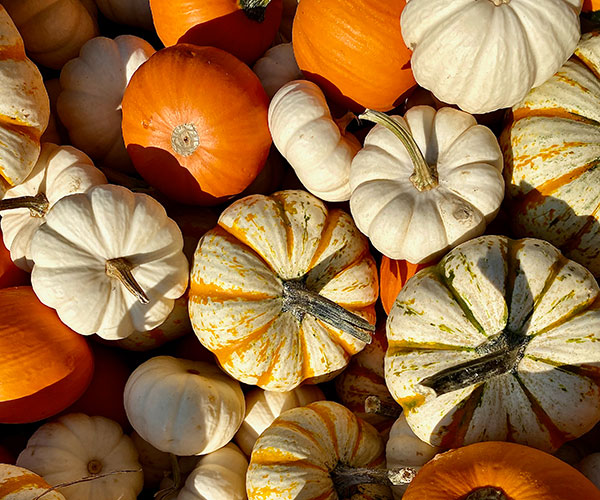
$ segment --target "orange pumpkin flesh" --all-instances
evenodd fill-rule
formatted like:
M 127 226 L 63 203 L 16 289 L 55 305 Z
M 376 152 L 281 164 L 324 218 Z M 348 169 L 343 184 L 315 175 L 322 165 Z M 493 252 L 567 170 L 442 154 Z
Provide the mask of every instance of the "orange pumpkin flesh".
M 380 297 L 386 314 L 389 314 L 392 307 L 398 294 L 408 280 L 420 270 L 432 265 L 436 262 L 430 262 L 418 264 L 413 264 L 404 260 L 397 260 L 382 256 L 380 267 Z
M 147 182 L 175 201 L 191 204 L 216 204 L 244 190 L 256 177 L 264 165 L 271 145 L 271 138 L 267 122 L 268 98 L 255 74 L 244 64 L 232 55 L 213 47 L 198 47 L 188 44 L 179 44 L 158 51 L 135 72 L 124 94 L 122 103 L 123 117 L 122 126 L 124 141 L 135 167 Z
M 293 26 L 293 42 L 294 54 L 300 68 L 305 76 L 319 85 L 331 100 L 357 111 L 366 107 L 381 111 L 388 111 L 401 102 L 402 96 L 416 85 L 410 66 L 411 53 L 402 40 L 400 25 L 400 17 L 406 2 L 402 0 L 387 3 L 380 0 L 355 0 L 351 3 L 346 0 L 302 0 L 298 5 Z
M 74 402 L 85 390 L 91 379 L 93 371 L 93 356 L 86 340 L 63 324 L 54 310 L 43 305 L 36 297 L 31 287 L 15 287 L 0 290 L 0 308 L 3 312 L 0 321 L 0 423 L 24 423 L 37 421 L 56 414 Z
M 477 443 L 443 453 L 424 465 L 414 478 L 403 496 L 403 500 L 465 500 L 476 491 L 488 488 L 502 492 L 505 500 L 566 500 L 573 499 L 600 500 L 600 491 L 583 474 L 554 456 L 530 447 L 513 443 L 489 441 Z
M 283 4 L 281 0 L 262 1 L 250 0 L 151 0 L 150 4 L 153 20 L 158 36 L 167 47 L 178 43 L 189 43 L 200 46 L 214 46 L 229 52 L 248 64 L 255 62 L 270 46 L 277 32 L 281 20 Z

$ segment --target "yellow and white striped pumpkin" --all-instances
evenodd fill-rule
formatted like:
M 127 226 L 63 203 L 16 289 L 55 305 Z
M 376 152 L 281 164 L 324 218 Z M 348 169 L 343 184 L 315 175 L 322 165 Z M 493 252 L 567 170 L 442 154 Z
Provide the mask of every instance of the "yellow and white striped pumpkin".
M 0 464 L 0 498 L 3 500 L 30 500 L 43 494 L 43 500 L 65 500 L 65 497 L 60 493 L 56 491 L 51 491 L 51 486 L 40 476 L 25 468 L 13 465 L 5 464 Z

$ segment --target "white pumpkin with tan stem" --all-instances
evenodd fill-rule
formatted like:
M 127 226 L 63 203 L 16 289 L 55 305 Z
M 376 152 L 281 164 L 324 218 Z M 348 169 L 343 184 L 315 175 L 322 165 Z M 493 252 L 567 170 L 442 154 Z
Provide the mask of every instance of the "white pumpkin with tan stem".
M 323 93 L 316 84 L 305 80 L 295 80 L 281 87 L 271 100 L 268 115 L 269 127 L 274 143 L 281 154 L 291 165 L 302 183 L 311 193 L 325 201 L 345 201 L 349 199 L 351 191 L 349 181 L 350 167 L 352 159 L 361 147 L 359 141 L 350 133 L 344 130 L 353 117 L 348 115 L 337 121 L 333 119 Z
M 357 226 L 381 253 L 392 259 L 406 260 L 415 264 L 432 260 L 460 243 L 483 233 L 486 226 L 497 214 L 504 196 L 504 181 L 502 175 L 503 158 L 498 142 L 491 130 L 477 123 L 473 116 L 450 107 L 442 108 L 438 111 L 428 106 L 417 106 L 410 109 L 403 118 L 398 116 L 391 117 L 379 112 L 369 110 L 359 117 L 378 123 L 365 138 L 364 146 L 353 159 L 349 178 L 351 189 L 350 208 Z
M 107 183 L 106 177 L 93 163 L 88 156 L 72 146 L 59 146 L 49 143 L 44 143 L 38 160 L 33 170 L 23 183 L 8 190 L 0 203 L 2 233 L 5 245 L 11 251 L 11 258 L 16 265 L 26 271 L 31 272 L 33 265 L 30 247 L 34 233 L 46 221 L 45 216 L 53 205 L 60 199 L 70 194 L 86 192 L 92 186 Z
M 31 280 L 35 293 L 44 304 L 55 309 L 63 322 L 78 333 L 88 335 L 95 333 L 107 340 L 125 338 L 135 331 L 149 330 L 161 324 L 173 309 L 174 300 L 185 293 L 188 281 L 188 263 L 183 251 L 183 237 L 175 222 L 168 218 L 163 206 L 146 194 L 136 194 L 121 186 L 105 184 L 93 187 L 85 193 L 74 194 L 60 199 L 47 214 L 46 223 L 37 230 L 31 242 L 31 254 L 34 264 Z
M 64 483 L 75 482 L 84 478 L 93 479 L 59 488 L 67 500 L 135 500 L 143 488 L 143 474 L 138 459 L 138 453 L 130 438 L 123 434 L 121 427 L 115 421 L 99 416 L 89 416 L 79 412 L 60 416 L 57 420 L 44 424 L 35 431 L 17 460 L 17 464 L 33 471 L 40 475 L 50 484 L 54 486 Z
M 579 16 L 582 0 L 545 0 L 541 2 L 526 0 L 409 0 L 401 15 L 402 36 L 407 46 L 412 50 L 411 67 L 417 83 L 427 89 L 443 102 L 453 104 L 470 113 L 485 113 L 514 105 L 524 97 L 531 88 L 540 85 L 553 75 L 572 54 L 580 36 Z
M 90 40 L 82 47 L 78 57 L 70 61 L 62 68 L 60 76 L 61 91 L 57 103 L 57 110 L 61 121 L 68 131 L 72 144 L 86 153 L 98 164 L 119 170 L 135 171 L 124 145 L 121 128 L 122 113 L 121 103 L 125 89 L 134 72 L 155 52 L 152 46 L 141 38 L 131 35 L 119 35 L 114 40 L 104 37 L 97 37 Z

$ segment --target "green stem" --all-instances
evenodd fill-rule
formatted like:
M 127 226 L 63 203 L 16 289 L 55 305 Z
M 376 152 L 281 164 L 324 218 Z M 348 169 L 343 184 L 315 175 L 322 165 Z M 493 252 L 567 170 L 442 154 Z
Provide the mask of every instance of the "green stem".
M 49 209 L 49 203 L 45 193 L 39 193 L 34 196 L 27 196 L 11 198 L 7 198 L 0 200 L 0 211 L 21 208 L 25 208 L 29 209 L 31 216 L 41 218 L 45 216 Z
M 246 16 L 251 20 L 260 23 L 264 21 L 265 15 L 265 11 L 271 0 L 239 0 L 239 4 L 243 11 Z
M 131 293 L 138 299 L 140 303 L 145 304 L 149 303 L 149 298 L 133 276 L 131 271 L 134 266 L 132 264 L 127 258 L 120 257 L 107 260 L 105 266 L 105 271 L 108 276 L 119 280 L 127 290 Z
M 412 135 L 400 123 L 384 113 L 366 108 L 366 111 L 357 118 L 373 122 L 384 127 L 393 133 L 400 140 L 407 150 L 411 159 L 414 169 L 413 173 L 409 178 L 417 190 L 422 191 L 426 191 L 437 187 L 438 183 L 437 173 L 433 166 L 428 165 L 422 153 Z

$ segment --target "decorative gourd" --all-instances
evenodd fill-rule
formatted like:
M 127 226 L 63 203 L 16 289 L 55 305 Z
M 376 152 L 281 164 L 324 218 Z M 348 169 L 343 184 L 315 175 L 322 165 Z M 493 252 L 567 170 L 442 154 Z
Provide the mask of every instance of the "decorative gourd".
M 296 60 L 305 77 L 317 83 L 329 98 L 344 106 L 357 110 L 368 108 L 386 112 L 402 102 L 401 96 L 415 85 L 410 65 L 411 53 L 404 43 L 400 29 L 400 17 L 406 2 L 402 0 L 391 2 L 382 2 L 378 0 L 355 0 L 350 4 L 345 0 L 302 0 L 298 5 L 293 24 L 293 47 Z
M 153 22 L 159 37 L 166 47 L 179 43 L 189 43 L 200 46 L 210 46 L 225 50 L 248 64 L 255 62 L 270 46 L 278 30 L 282 12 L 282 0 L 195 0 L 150 0 Z
M 416 81 L 442 101 L 453 104 L 470 113 L 484 113 L 512 106 L 522 99 L 532 87 L 537 87 L 550 78 L 571 55 L 580 36 L 579 14 L 582 0 L 550 0 L 543 3 L 531 3 L 526 0 L 490 0 L 474 2 L 467 0 L 410 0 L 402 13 L 401 20 L 402 37 L 413 52 L 411 65 Z M 510 43 L 505 42 L 510 37 Z
M 6 9 L 19 30 L 30 58 L 37 63 L 53 69 L 60 69 L 69 60 L 77 56 L 82 45 L 90 39 L 98 35 L 98 26 L 95 18 L 80 0 L 2 0 L 2 4 Z
M 285 411 L 295 407 L 304 406 L 312 402 L 326 399 L 323 393 L 317 386 L 309 385 L 303 385 L 291 391 L 283 392 L 266 391 L 259 388 L 255 388 L 246 394 L 246 412 L 244 420 L 234 438 L 236 443 L 247 456 L 251 455 L 252 449 L 257 439 L 265 429 L 269 427 L 278 416 Z
M 38 475 L 27 469 L 13 465 L 4 464 L 0 464 L 0 492 L 2 492 L 2 500 L 31 500 L 42 495 L 44 500 L 65 500 L 65 497 L 59 492 L 51 490 L 51 486 Z
M 215 204 L 244 190 L 254 179 L 265 163 L 271 143 L 267 120 L 268 99 L 257 76 L 244 64 L 230 54 L 213 47 L 198 47 L 188 44 L 179 44 L 159 51 L 138 69 L 132 77 L 123 97 L 123 138 L 135 167 L 148 183 L 179 203 L 200 204 Z
M 255 62 L 252 68 L 259 78 L 269 98 L 272 98 L 279 89 L 285 84 L 294 80 L 302 79 L 303 76 L 295 60 L 293 51 L 292 42 L 275 45 L 267 50 L 263 56 Z
M 458 244 L 483 233 L 487 224 L 493 219 L 498 211 L 504 195 L 504 182 L 502 176 L 502 154 L 496 138 L 488 128 L 478 125 L 472 115 L 446 106 L 438 111 L 428 106 L 417 106 L 410 109 L 403 118 L 369 111 L 360 116 L 378 123 L 365 138 L 364 147 L 353 159 L 350 174 L 351 199 L 350 208 L 357 226 L 381 253 L 393 259 L 404 260 L 417 264 L 433 260 Z
M 112 21 L 130 26 L 137 26 L 149 31 L 154 29 L 150 7 L 149 0 L 95 0 L 101 13 Z
M 222 447 L 231 440 L 243 421 L 245 409 L 245 401 L 239 383 L 224 374 L 217 366 L 207 363 L 175 358 L 168 356 L 156 356 L 138 366 L 127 382 L 124 393 L 125 408 L 131 424 L 140 437 L 159 450 L 179 455 L 196 455 L 209 453 Z
M 596 169 L 600 152 L 600 128 L 597 123 L 600 119 L 597 106 L 600 101 L 600 82 L 597 76 L 600 69 L 600 34 L 591 32 L 583 35 L 573 57 L 546 83 L 530 92 L 525 99 L 512 109 L 512 118 L 500 139 L 504 153 L 506 167 L 504 171 L 507 187 L 507 205 L 513 230 L 517 236 L 530 236 L 547 240 L 560 249 L 567 257 L 584 265 L 596 276 L 600 276 L 600 235 L 597 206 L 600 193 L 600 170 Z
M 600 452 L 595 452 L 597 453 L 592 453 L 586 456 L 578 463 L 576 468 L 596 486 L 596 488 L 600 488 Z
M 246 479 L 248 500 L 307 500 L 319 498 L 363 498 L 392 499 L 389 487 L 370 484 L 360 484 L 348 491 L 343 487 L 344 479 L 355 474 L 355 468 L 376 468 L 385 466 L 384 447 L 382 439 L 371 425 L 358 418 L 349 410 L 340 404 L 329 401 L 317 401 L 306 406 L 288 410 L 278 417 L 261 435 L 254 446 Z
M 483 236 L 461 244 L 446 255 L 438 265 L 423 270 L 408 281 L 397 297 L 387 321 L 388 349 L 385 360 L 386 383 L 395 400 L 403 406 L 408 423 L 419 438 L 431 444 L 448 448 L 485 440 L 509 440 L 550 451 L 590 430 L 600 419 L 600 349 L 598 329 L 600 325 L 600 290 L 590 271 L 564 257 L 550 243 L 533 239 L 513 240 L 500 236 Z
M 72 144 L 86 153 L 98 164 L 125 171 L 134 171 L 133 167 L 124 145 L 121 128 L 122 116 L 121 103 L 125 89 L 133 74 L 155 51 L 149 43 L 138 37 L 131 35 L 119 35 L 114 40 L 104 37 L 97 37 L 90 40 L 82 46 L 79 56 L 68 62 L 61 70 L 60 81 L 62 89 L 57 102 L 57 108 L 60 119 L 68 131 Z
M 149 330 L 162 324 L 173 308 L 174 300 L 184 294 L 188 281 L 188 263 L 182 251 L 183 241 L 180 231 L 175 222 L 168 218 L 162 206 L 148 195 L 133 193 L 124 187 L 113 185 L 100 185 L 89 189 L 86 193 L 74 194 L 59 200 L 47 214 L 45 224 L 38 229 L 31 242 L 31 255 L 35 264 L 31 277 L 33 289 L 43 303 L 55 309 L 64 323 L 82 335 L 96 334 L 105 339 L 114 340 L 126 337 L 135 331 Z
M 0 127 L 0 199 L 7 189 L 21 183 L 31 172 L 40 153 L 40 138 L 48 124 L 49 116 L 49 99 L 43 83 L 42 77 L 36 65 L 26 57 L 22 38 L 4 7 L 0 6 L 0 60 L 4 68 L 0 77 L 1 98 L 0 105 L 0 118 L 4 125 Z
M 84 338 L 78 335 L 62 323 L 54 311 L 40 303 L 30 286 L 0 289 L 0 308 L 3 312 L 0 323 L 0 410 L 0 423 L 24 423 L 37 421 L 54 415 L 70 405 L 83 393 L 92 378 L 93 368 L 93 356 Z
M 338 121 L 333 119 L 323 93 L 317 85 L 304 79 L 287 83 L 272 98 L 269 108 L 269 127 L 275 146 L 290 164 L 306 189 L 316 196 L 327 201 L 345 201 L 349 199 L 351 192 L 349 180 L 352 159 L 361 148 L 359 141 L 345 129 L 351 119 L 348 115 Z
M 577 470 L 549 454 L 533 448 L 512 443 L 498 442 L 477 443 L 440 454 L 423 466 L 412 481 L 403 497 L 403 500 L 454 500 L 458 498 L 469 500 L 491 499 L 500 500 L 562 500 L 580 498 L 595 500 L 600 499 L 600 491 Z
M 197 337 L 218 358 L 220 366 L 233 377 L 245 383 L 280 392 L 292 390 L 304 381 L 318 383 L 332 378 L 347 365 L 350 356 L 360 351 L 369 340 L 375 317 L 374 304 L 378 294 L 377 271 L 366 240 L 355 227 L 350 216 L 338 209 L 328 211 L 323 202 L 303 191 L 281 191 L 270 196 L 252 195 L 237 201 L 222 211 L 218 226 L 203 236 L 196 251 L 191 277 L 189 300 L 190 318 Z
M 384 255 L 381 260 L 380 267 L 380 296 L 382 304 L 386 313 L 388 315 L 399 292 L 408 280 L 420 270 L 430 266 L 434 262 L 428 262 L 420 264 L 413 264 L 405 260 L 394 260 Z
M 31 272 L 33 265 L 31 253 L 31 241 L 38 228 L 45 223 L 47 213 L 59 199 L 74 193 L 83 193 L 93 186 L 107 183 L 106 176 L 96 168 L 88 156 L 72 146 L 59 146 L 49 143 L 44 143 L 38 160 L 31 173 L 23 183 L 8 190 L 0 202 L 1 219 L 0 224 L 5 245 L 10 249 L 12 261 L 21 269 Z
M 54 486 L 96 476 L 93 480 L 62 487 L 60 491 L 67 500 L 135 500 L 143 488 L 143 474 L 137 458 L 137 451 L 130 438 L 123 434 L 121 427 L 115 422 L 102 416 L 89 416 L 82 413 L 71 413 L 39 427 L 30 438 L 25 449 L 18 456 L 17 465 L 28 468 L 41 476 L 50 484 Z M 106 474 L 110 476 L 100 477 Z

